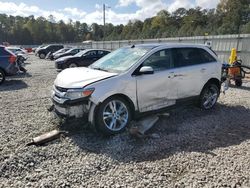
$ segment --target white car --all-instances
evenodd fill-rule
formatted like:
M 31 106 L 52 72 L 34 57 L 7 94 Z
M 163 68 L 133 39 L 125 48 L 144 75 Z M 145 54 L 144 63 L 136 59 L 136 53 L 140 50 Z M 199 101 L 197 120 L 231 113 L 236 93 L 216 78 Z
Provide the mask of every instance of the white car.
M 184 101 L 188 101 L 193 100 L 199 103 L 200 107 L 204 109 L 211 109 L 216 103 L 220 93 L 222 65 L 214 52 L 204 45 L 184 44 L 150 44 L 146 45 L 134 45 L 130 47 L 121 48 L 103 57 L 87 68 L 72 68 L 62 71 L 57 77 L 54 83 L 52 95 L 52 100 L 54 104 L 54 110 L 56 114 L 68 117 L 83 117 L 86 113 L 88 116 L 88 121 L 104 134 L 115 134 L 124 130 L 131 120 L 141 113 L 163 109 L 167 109 L 178 104 L 184 104 Z
M 29 56 L 27 51 L 24 49 L 17 47 L 7 47 L 7 49 L 11 51 L 16 55 L 22 56 L 24 59 L 25 60 L 27 60 Z

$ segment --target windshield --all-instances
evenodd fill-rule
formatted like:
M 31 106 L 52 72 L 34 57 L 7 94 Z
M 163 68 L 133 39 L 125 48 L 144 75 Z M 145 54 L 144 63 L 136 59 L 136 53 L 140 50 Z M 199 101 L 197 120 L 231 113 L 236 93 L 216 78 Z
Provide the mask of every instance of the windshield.
M 64 49 L 61 49 L 55 52 L 56 53 L 62 53 L 68 50 L 69 49 L 62 48 Z
M 82 51 L 81 51 L 78 53 L 73 56 L 80 57 L 88 51 L 89 50 L 84 50 Z
M 151 49 L 141 48 L 121 48 L 117 50 L 116 50 L 100 59 L 90 66 L 89 68 L 102 70 L 110 72 L 121 73 L 126 71 L 133 65 Z
M 73 48 L 68 50 L 64 53 L 69 53 L 73 52 L 74 53 L 77 49 L 78 48 Z

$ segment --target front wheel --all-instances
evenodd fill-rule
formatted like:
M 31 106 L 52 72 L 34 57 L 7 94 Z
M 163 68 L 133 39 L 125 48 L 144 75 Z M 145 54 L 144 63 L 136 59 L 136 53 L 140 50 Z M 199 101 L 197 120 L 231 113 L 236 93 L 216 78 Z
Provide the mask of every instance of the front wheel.
M 210 83 L 211 84 L 207 84 L 202 91 L 200 95 L 200 107 L 203 109 L 208 110 L 214 107 L 218 99 L 220 91 L 219 90 L 218 86 L 214 84 Z
M 5 80 L 5 75 L 4 71 L 0 69 L 0 86 Z
M 76 65 L 78 64 L 73 63 L 70 63 L 68 67 L 71 68 L 79 67 Z
M 40 53 L 42 54 L 39 54 L 40 59 L 45 59 L 46 55 L 44 53 Z
M 127 101 L 120 97 L 112 97 L 106 100 L 98 106 L 96 123 L 97 129 L 106 135 L 113 135 L 119 133 L 123 131 L 129 123 L 131 119 L 131 112 L 128 104 Z

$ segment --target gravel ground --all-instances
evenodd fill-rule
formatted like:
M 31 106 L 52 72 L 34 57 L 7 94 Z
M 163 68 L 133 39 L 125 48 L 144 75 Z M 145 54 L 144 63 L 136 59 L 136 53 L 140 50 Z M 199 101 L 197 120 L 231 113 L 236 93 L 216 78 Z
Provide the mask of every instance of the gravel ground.
M 169 117 L 161 118 L 150 132 L 159 134 L 160 138 L 156 139 L 149 138 L 135 139 L 126 132 L 116 136 L 105 138 L 93 132 L 86 127 L 83 122 L 67 122 L 62 125 L 46 109 L 51 105 L 50 93 L 53 82 L 57 74 L 51 61 L 41 60 L 31 55 L 27 67 L 30 75 L 9 78 L 0 88 L 0 187 L 250 187 L 250 82 L 246 81 L 241 89 L 235 88 L 230 88 L 226 95 L 221 95 L 218 105 L 212 110 L 207 112 L 193 106 L 184 107 L 172 111 Z M 25 146 L 31 138 L 58 127 L 70 131 L 68 136 L 39 147 L 35 146 Z

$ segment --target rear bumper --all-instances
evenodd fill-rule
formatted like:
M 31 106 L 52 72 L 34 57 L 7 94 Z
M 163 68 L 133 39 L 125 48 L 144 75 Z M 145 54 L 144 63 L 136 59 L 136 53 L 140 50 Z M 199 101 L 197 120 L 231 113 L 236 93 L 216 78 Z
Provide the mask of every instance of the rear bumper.
M 14 65 L 16 64 L 11 64 L 6 68 L 5 72 L 6 70 L 7 75 L 14 75 L 18 72 L 18 68 Z

